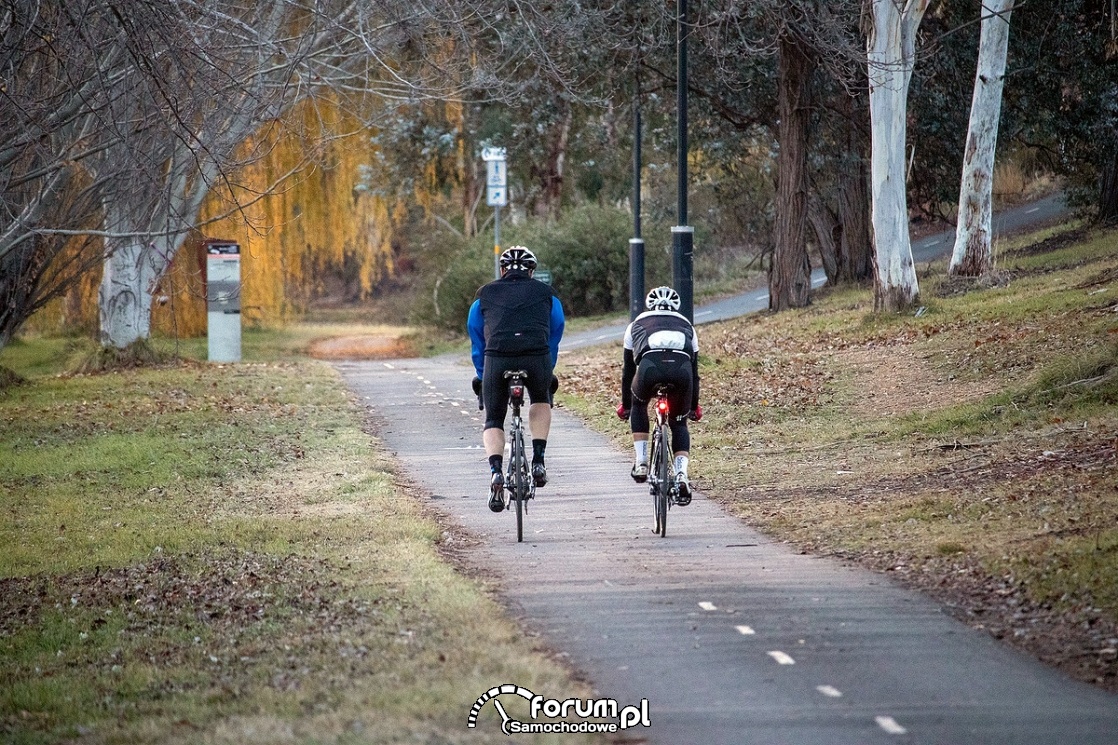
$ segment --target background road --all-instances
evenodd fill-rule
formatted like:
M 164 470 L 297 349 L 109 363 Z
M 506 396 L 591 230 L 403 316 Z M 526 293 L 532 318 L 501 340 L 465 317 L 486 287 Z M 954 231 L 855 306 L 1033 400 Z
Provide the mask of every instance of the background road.
M 1050 223 L 1066 214 L 1067 208 L 1064 194 L 1056 193 L 1040 200 L 997 213 L 991 221 L 995 237 L 1014 233 L 1029 228 Z M 694 321 L 696 325 L 724 320 L 767 309 L 769 301 L 768 290 L 762 288 L 695 308 Z M 928 262 L 948 256 L 953 249 L 955 233 L 953 229 L 920 238 L 914 238 L 912 242 L 913 257 L 917 263 Z M 628 323 L 627 320 L 600 328 L 569 335 L 562 340 L 561 351 L 566 352 L 583 347 L 621 340 Z M 812 288 L 822 287 L 826 280 L 824 270 L 820 267 L 811 271 Z
M 481 539 L 470 555 L 498 580 L 503 598 L 525 627 L 589 677 L 601 697 L 614 697 L 622 707 L 648 698 L 651 727 L 627 731 L 624 742 L 829 745 L 886 743 L 971 744 L 988 743 L 1114 744 L 1118 738 L 1118 698 L 1072 680 L 944 615 L 935 604 L 873 573 L 793 551 L 769 541 L 698 494 L 690 507 L 670 510 L 667 539 L 651 534 L 652 503 L 646 489 L 628 479 L 630 455 L 557 408 L 548 450 L 550 483 L 538 492 L 527 517 L 524 543 L 516 543 L 514 513 L 493 514 L 487 509 L 488 468 L 479 442 L 482 420 L 468 385 L 474 374 L 466 359 L 444 358 L 336 363 L 349 386 L 366 403 L 378 434 L 422 490 L 418 494 Z M 478 728 L 499 731 L 493 705 L 485 705 Z M 535 691 L 548 698 L 566 699 L 571 691 Z M 459 702 L 464 726 L 472 701 Z

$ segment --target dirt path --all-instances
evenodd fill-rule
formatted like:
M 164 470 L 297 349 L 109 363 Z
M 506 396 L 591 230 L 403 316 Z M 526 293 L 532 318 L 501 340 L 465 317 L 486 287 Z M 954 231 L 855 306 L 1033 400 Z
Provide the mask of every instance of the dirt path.
M 399 356 L 406 350 L 399 337 L 386 335 L 352 335 L 317 339 L 311 342 L 308 352 L 311 357 L 323 360 L 368 360 L 391 359 Z

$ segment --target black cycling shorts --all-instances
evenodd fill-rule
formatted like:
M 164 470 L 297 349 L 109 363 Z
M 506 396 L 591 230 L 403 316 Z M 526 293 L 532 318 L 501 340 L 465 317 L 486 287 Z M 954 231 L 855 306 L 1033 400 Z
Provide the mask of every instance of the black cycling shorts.
M 485 407 L 485 429 L 496 428 L 503 430 L 508 407 L 508 381 L 503 377 L 506 370 L 525 370 L 528 374 L 526 385 L 528 396 L 531 403 L 550 403 L 550 389 L 553 373 L 553 367 L 550 353 L 539 355 L 505 357 L 485 355 L 483 370 L 483 403 Z
M 655 396 L 658 385 L 672 386 L 667 395 L 670 409 L 669 423 L 675 437 L 678 429 L 681 437 L 686 431 L 686 418 L 691 404 L 692 362 L 687 355 L 671 352 L 651 351 L 644 354 L 639 363 L 632 384 L 633 399 L 630 420 L 632 432 L 649 433 L 650 423 L 647 411 L 648 402 Z M 688 449 L 679 447 L 674 448 L 679 451 Z

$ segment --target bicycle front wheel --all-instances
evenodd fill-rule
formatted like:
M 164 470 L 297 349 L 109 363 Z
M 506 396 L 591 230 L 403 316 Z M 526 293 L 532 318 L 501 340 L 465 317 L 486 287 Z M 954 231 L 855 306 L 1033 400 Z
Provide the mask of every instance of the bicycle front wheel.
M 654 432 L 652 444 L 652 456 L 651 460 L 653 473 L 655 523 L 654 532 L 662 537 L 666 537 L 666 527 L 670 486 L 670 477 L 669 454 L 664 427 L 658 426 Z

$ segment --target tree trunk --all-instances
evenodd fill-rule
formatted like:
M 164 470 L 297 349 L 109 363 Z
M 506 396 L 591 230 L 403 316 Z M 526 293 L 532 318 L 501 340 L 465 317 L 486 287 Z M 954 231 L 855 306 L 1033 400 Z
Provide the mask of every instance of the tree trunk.
M 1104 224 L 1112 225 L 1118 222 L 1118 144 L 1111 144 L 1109 156 L 1101 169 L 1100 188 L 1100 195 L 1098 213 L 1098 220 Z
M 36 306 L 34 298 L 51 255 L 43 246 L 50 238 L 34 237 L 0 251 L 0 351 L 5 347 L 15 333 L 31 314 Z
M 152 293 L 169 264 L 154 243 L 144 244 L 138 241 L 131 241 L 111 253 L 104 261 L 102 279 L 99 291 L 100 337 L 102 346 L 123 349 L 137 341 L 150 339 Z
M 981 11 L 983 15 L 978 60 L 961 182 L 955 242 L 949 269 L 951 275 L 978 276 L 993 269 L 991 234 L 993 173 L 1010 26 L 1010 15 L 1015 0 L 984 0 Z
M 548 219 L 557 219 L 560 210 L 566 159 L 570 132 L 573 121 L 573 111 L 568 101 L 564 100 L 560 103 L 562 107 L 561 119 L 558 125 L 545 168 L 535 170 L 540 186 L 540 197 L 536 202 L 534 211 L 537 216 Z
M 868 41 L 869 78 L 870 84 L 872 225 L 876 264 L 875 305 L 876 310 L 899 311 L 913 306 L 920 295 L 910 243 L 905 174 L 907 94 L 914 62 L 916 30 L 930 0 L 905 0 L 901 6 L 894 0 L 872 0 L 872 26 Z
M 478 161 L 474 151 L 477 143 L 466 135 L 472 130 L 472 123 L 467 121 L 472 104 L 464 103 L 460 107 L 456 124 L 459 133 L 457 142 L 456 167 L 461 180 L 462 192 L 461 202 L 463 219 L 463 236 L 468 239 L 473 238 L 477 233 L 477 211 L 482 199 L 482 181 L 478 176 Z
M 866 121 L 867 115 L 865 96 L 859 93 L 855 96 L 846 96 L 842 105 L 846 115 L 847 129 L 846 145 L 851 157 L 847 167 L 842 168 L 839 177 L 839 194 L 838 217 L 841 228 L 838 247 L 839 257 L 838 277 L 840 282 L 861 282 L 873 277 L 872 241 L 870 219 L 869 174 L 866 166 L 869 150 L 864 131 L 860 124 Z
M 839 246 L 839 278 L 841 282 L 858 283 L 873 277 L 872 240 L 870 226 L 870 203 L 868 185 L 868 175 L 864 160 L 859 158 L 849 171 L 842 173 L 839 196 L 839 219 L 841 227 Z
M 839 269 L 841 258 L 838 253 L 838 243 L 835 239 L 836 234 L 840 234 L 842 229 L 835 217 L 820 197 L 813 193 L 808 199 L 808 217 L 816 237 L 823 267 L 828 283 L 832 285 L 839 282 Z
M 202 159 L 201 164 L 191 151 L 180 144 L 172 148 L 166 160 L 165 186 L 153 208 L 137 210 L 135 204 L 108 201 L 104 206 L 104 226 L 109 233 L 124 236 L 153 236 L 147 240 L 137 237 L 117 240 L 105 257 L 99 293 L 100 344 L 122 349 L 139 340 L 150 339 L 152 294 L 196 223 L 201 204 L 209 192 L 209 184 L 217 183 L 223 164 L 214 159 Z M 243 143 L 250 133 L 252 119 L 244 112 L 238 111 L 221 122 L 219 134 L 201 137 L 202 141 L 212 143 L 215 150 L 231 152 L 233 148 L 222 141 Z M 265 191 L 270 192 L 275 184 L 265 186 Z
M 815 64 L 810 52 L 795 35 L 785 32 L 780 36 L 778 54 L 779 128 L 778 176 L 774 238 L 774 250 L 769 278 L 769 309 L 776 311 L 805 306 L 810 302 L 811 273 L 806 244 L 807 198 L 806 168 L 810 114 L 810 80 Z

